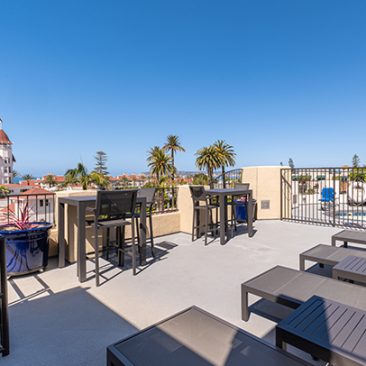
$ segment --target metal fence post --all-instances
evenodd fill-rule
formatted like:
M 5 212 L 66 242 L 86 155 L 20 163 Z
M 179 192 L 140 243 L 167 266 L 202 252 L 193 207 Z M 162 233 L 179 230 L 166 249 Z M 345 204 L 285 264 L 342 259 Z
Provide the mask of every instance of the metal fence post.
M 333 227 L 336 226 L 336 184 L 335 173 L 336 175 L 336 170 L 334 167 L 333 172 L 333 187 L 334 191 L 333 206 Z

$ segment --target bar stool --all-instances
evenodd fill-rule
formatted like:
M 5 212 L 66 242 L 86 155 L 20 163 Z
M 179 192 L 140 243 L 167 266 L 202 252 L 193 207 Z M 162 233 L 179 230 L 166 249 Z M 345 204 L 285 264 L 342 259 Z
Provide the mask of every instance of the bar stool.
M 194 232 L 197 231 L 196 236 L 196 240 L 199 237 L 200 229 L 204 228 L 205 238 L 205 245 L 207 245 L 207 239 L 208 231 L 211 231 L 215 238 L 217 233 L 219 229 L 218 214 L 219 204 L 211 202 L 209 198 L 206 194 L 204 186 L 190 186 L 190 190 L 193 203 L 193 213 L 192 236 L 192 241 L 194 241 Z M 205 212 L 205 225 L 200 225 L 200 212 Z M 213 218 L 213 210 L 216 210 L 216 222 L 214 225 Z
M 127 252 L 127 249 L 131 249 L 133 275 L 136 275 L 136 263 L 135 240 L 135 210 L 136 206 L 137 190 L 122 190 L 120 191 L 98 191 L 97 194 L 96 206 L 94 214 L 94 239 L 95 261 L 96 285 L 99 286 L 99 255 L 98 232 L 99 229 L 105 229 L 108 231 L 112 228 L 116 228 L 116 242 L 114 246 L 118 251 L 118 257 L 119 265 L 124 265 L 124 256 Z M 126 245 L 125 240 L 125 226 L 131 226 L 131 245 Z M 111 243 L 108 236 L 107 246 L 111 248 Z
M 142 197 L 146 199 L 146 217 L 149 221 L 150 241 L 152 255 L 155 259 L 154 243 L 152 214 L 153 212 L 153 206 L 155 203 L 155 198 L 156 188 L 140 188 L 137 193 L 137 197 Z M 139 227 L 139 221 L 141 214 L 141 205 L 137 203 L 137 208 L 135 213 L 136 221 L 136 225 L 137 235 L 138 241 L 140 241 L 139 232 L 140 232 Z

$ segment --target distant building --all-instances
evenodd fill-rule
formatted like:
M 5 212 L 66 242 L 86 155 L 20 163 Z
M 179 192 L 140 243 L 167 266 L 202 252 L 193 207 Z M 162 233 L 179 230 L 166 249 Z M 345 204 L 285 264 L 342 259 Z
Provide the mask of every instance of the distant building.
M 3 128 L 2 124 L 2 120 L 0 118 L 0 184 L 8 184 L 12 183 L 13 173 L 13 165 L 15 161 L 12 150 L 12 143 Z

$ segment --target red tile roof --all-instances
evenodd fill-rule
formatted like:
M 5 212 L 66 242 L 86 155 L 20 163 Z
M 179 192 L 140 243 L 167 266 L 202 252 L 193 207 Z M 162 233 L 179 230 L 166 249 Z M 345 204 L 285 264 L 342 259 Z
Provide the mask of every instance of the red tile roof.
M 31 195 L 37 195 L 35 194 L 44 195 L 53 195 L 54 193 L 44 189 L 37 187 L 35 188 L 33 188 L 24 192 L 20 193 L 20 195 L 26 195 L 24 196 Z
M 9 138 L 8 136 L 3 129 L 0 129 L 0 144 L 2 144 L 11 145 L 12 143 Z
M 54 179 L 56 183 L 63 183 L 65 181 L 65 177 L 63 176 L 61 176 L 50 174 L 47 175 L 42 177 L 42 181 L 44 182 L 45 181 L 47 176 L 49 175 L 53 176 Z

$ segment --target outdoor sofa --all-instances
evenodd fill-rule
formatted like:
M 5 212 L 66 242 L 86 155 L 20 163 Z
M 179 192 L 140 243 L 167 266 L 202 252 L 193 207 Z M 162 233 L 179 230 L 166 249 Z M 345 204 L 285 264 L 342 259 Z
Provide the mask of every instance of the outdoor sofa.
M 281 304 L 295 309 L 314 295 L 336 301 L 346 305 L 361 309 L 366 309 L 366 287 L 356 285 L 330 278 L 281 266 L 275 266 L 267 271 L 241 284 L 242 308 L 242 319 L 248 322 L 250 314 L 248 300 L 248 293 L 252 294 L 273 302 Z

